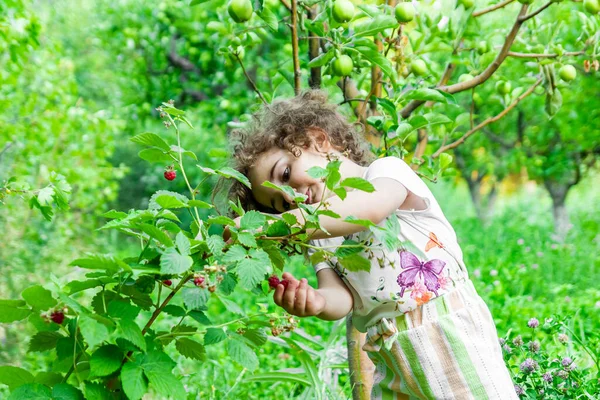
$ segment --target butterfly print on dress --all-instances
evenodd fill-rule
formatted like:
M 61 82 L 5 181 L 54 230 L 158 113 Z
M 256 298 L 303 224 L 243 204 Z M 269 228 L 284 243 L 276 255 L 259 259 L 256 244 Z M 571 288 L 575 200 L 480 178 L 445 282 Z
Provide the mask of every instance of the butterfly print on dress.
M 437 291 L 440 287 L 439 276 L 442 272 L 446 264 L 445 260 L 433 259 L 426 262 L 420 261 L 416 255 L 407 251 L 402 251 L 400 254 L 400 260 L 403 271 L 397 276 L 397 282 L 401 289 L 400 296 L 403 296 L 405 290 L 411 287 L 415 284 L 417 277 L 420 277 L 426 288 L 438 295 Z

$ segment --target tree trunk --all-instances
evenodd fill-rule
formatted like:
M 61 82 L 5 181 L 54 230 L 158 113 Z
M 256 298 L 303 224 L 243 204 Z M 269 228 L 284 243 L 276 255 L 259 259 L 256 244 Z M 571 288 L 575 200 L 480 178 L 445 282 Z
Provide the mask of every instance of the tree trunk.
M 366 334 L 358 332 L 354 327 L 352 323 L 352 316 L 348 315 L 346 318 L 348 357 L 348 361 L 352 388 L 352 400 L 369 400 L 372 386 L 375 367 L 374 365 L 362 348 L 365 342 Z
M 573 185 L 569 183 L 564 183 L 549 179 L 544 180 L 544 184 L 551 197 L 553 205 L 553 213 L 555 228 L 555 236 L 558 241 L 563 242 L 571 226 L 567 210 L 565 204 L 566 197 L 569 190 Z

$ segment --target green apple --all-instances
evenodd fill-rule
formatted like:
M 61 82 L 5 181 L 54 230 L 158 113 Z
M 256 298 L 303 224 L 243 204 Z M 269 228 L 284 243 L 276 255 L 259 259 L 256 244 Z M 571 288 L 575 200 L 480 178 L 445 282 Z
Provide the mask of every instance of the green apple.
M 395 17 L 399 23 L 405 23 L 409 22 L 413 20 L 415 15 L 415 10 L 412 4 L 407 2 L 400 2 L 395 8 Z
M 596 14 L 600 13 L 600 1 L 598 0 L 584 0 L 583 2 L 584 8 L 588 13 L 592 14 Z
M 354 66 L 352 58 L 347 55 L 342 55 L 335 59 L 332 64 L 332 70 L 335 76 L 349 76 L 352 72 Z
M 253 11 L 252 4 L 250 0 L 231 0 L 228 5 L 227 10 L 229 14 L 234 21 L 238 23 L 242 23 L 248 21 L 252 16 Z
M 577 72 L 574 66 L 570 65 L 565 65 L 560 68 L 559 73 L 559 77 L 563 80 L 567 82 L 573 81 L 576 77 L 577 76 Z
M 332 12 L 333 18 L 339 23 L 344 23 L 350 21 L 354 16 L 355 12 L 355 8 L 353 4 L 348 0 L 336 0 L 333 5 Z
M 423 76 L 427 74 L 428 73 L 428 69 L 427 65 L 424 61 L 420 59 L 416 59 L 411 62 L 411 69 L 414 74 L 418 76 Z
M 506 95 L 510 93 L 511 89 L 511 83 L 506 81 L 501 80 L 497 82 L 495 87 L 498 92 L 502 95 Z

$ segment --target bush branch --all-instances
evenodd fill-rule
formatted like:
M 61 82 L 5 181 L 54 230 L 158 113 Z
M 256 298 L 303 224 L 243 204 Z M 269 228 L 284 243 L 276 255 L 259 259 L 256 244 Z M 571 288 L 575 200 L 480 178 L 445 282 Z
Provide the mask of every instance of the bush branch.
M 472 13 L 472 17 L 476 18 L 487 13 L 491 12 L 504 7 L 509 4 L 513 2 L 515 0 L 506 0 L 501 2 L 483 9 L 476 11 Z
M 254 82 L 248 74 L 238 53 L 234 52 L 235 53 L 232 53 L 236 58 L 242 69 L 244 74 L 255 92 L 256 92 L 263 103 L 268 109 L 268 103 Z
M 518 58 L 556 58 L 560 56 L 559 54 L 555 54 L 553 53 L 549 54 L 539 53 L 528 53 L 512 52 L 508 52 L 508 56 Z M 567 52 L 563 53 L 563 56 L 577 56 L 585 54 L 585 50 L 574 52 Z
M 451 143 L 443 146 L 438 149 L 432 156 L 432 158 L 437 158 L 443 152 L 456 147 L 463 143 L 467 138 L 484 127 L 502 118 L 511 110 L 522 100 L 526 97 L 530 95 L 535 89 L 544 79 L 540 76 L 537 81 L 525 92 L 518 97 L 506 108 L 501 112 L 495 116 L 487 119 L 465 133 L 462 137 Z
M 297 0 L 291 0 L 291 23 L 290 27 L 292 35 L 293 62 L 294 72 L 294 85 L 295 95 L 300 94 L 301 88 L 301 73 L 299 61 L 298 36 L 297 29 L 298 23 Z
M 554 1 L 549 1 L 549 2 L 545 4 L 535 11 L 529 14 L 522 16 L 519 17 L 519 22 L 523 22 L 534 17 L 541 12 L 551 5 L 553 2 Z

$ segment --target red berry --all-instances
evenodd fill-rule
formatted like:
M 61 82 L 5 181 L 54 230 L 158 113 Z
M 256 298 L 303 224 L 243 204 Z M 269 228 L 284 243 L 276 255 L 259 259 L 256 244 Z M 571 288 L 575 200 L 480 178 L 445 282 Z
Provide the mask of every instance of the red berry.
M 171 286 L 172 285 L 172 281 L 168 279 L 166 280 L 164 280 L 163 283 L 164 284 L 167 286 Z
M 280 281 L 280 285 L 281 284 L 283 285 L 286 290 L 289 284 L 289 281 L 285 279 L 284 279 Z
M 62 324 L 64 320 L 65 316 L 63 312 L 61 311 L 55 311 L 51 314 L 50 318 L 52 321 L 58 324 Z
M 276 289 L 277 285 L 280 283 L 280 279 L 276 276 L 274 275 L 268 278 L 269 287 L 273 289 Z
M 164 176 L 166 180 L 173 181 L 176 177 L 176 171 L 174 170 L 168 170 L 164 172 Z
M 195 278 L 194 279 L 194 283 L 196 286 L 200 286 L 204 283 L 205 279 L 204 277 L 200 276 Z

